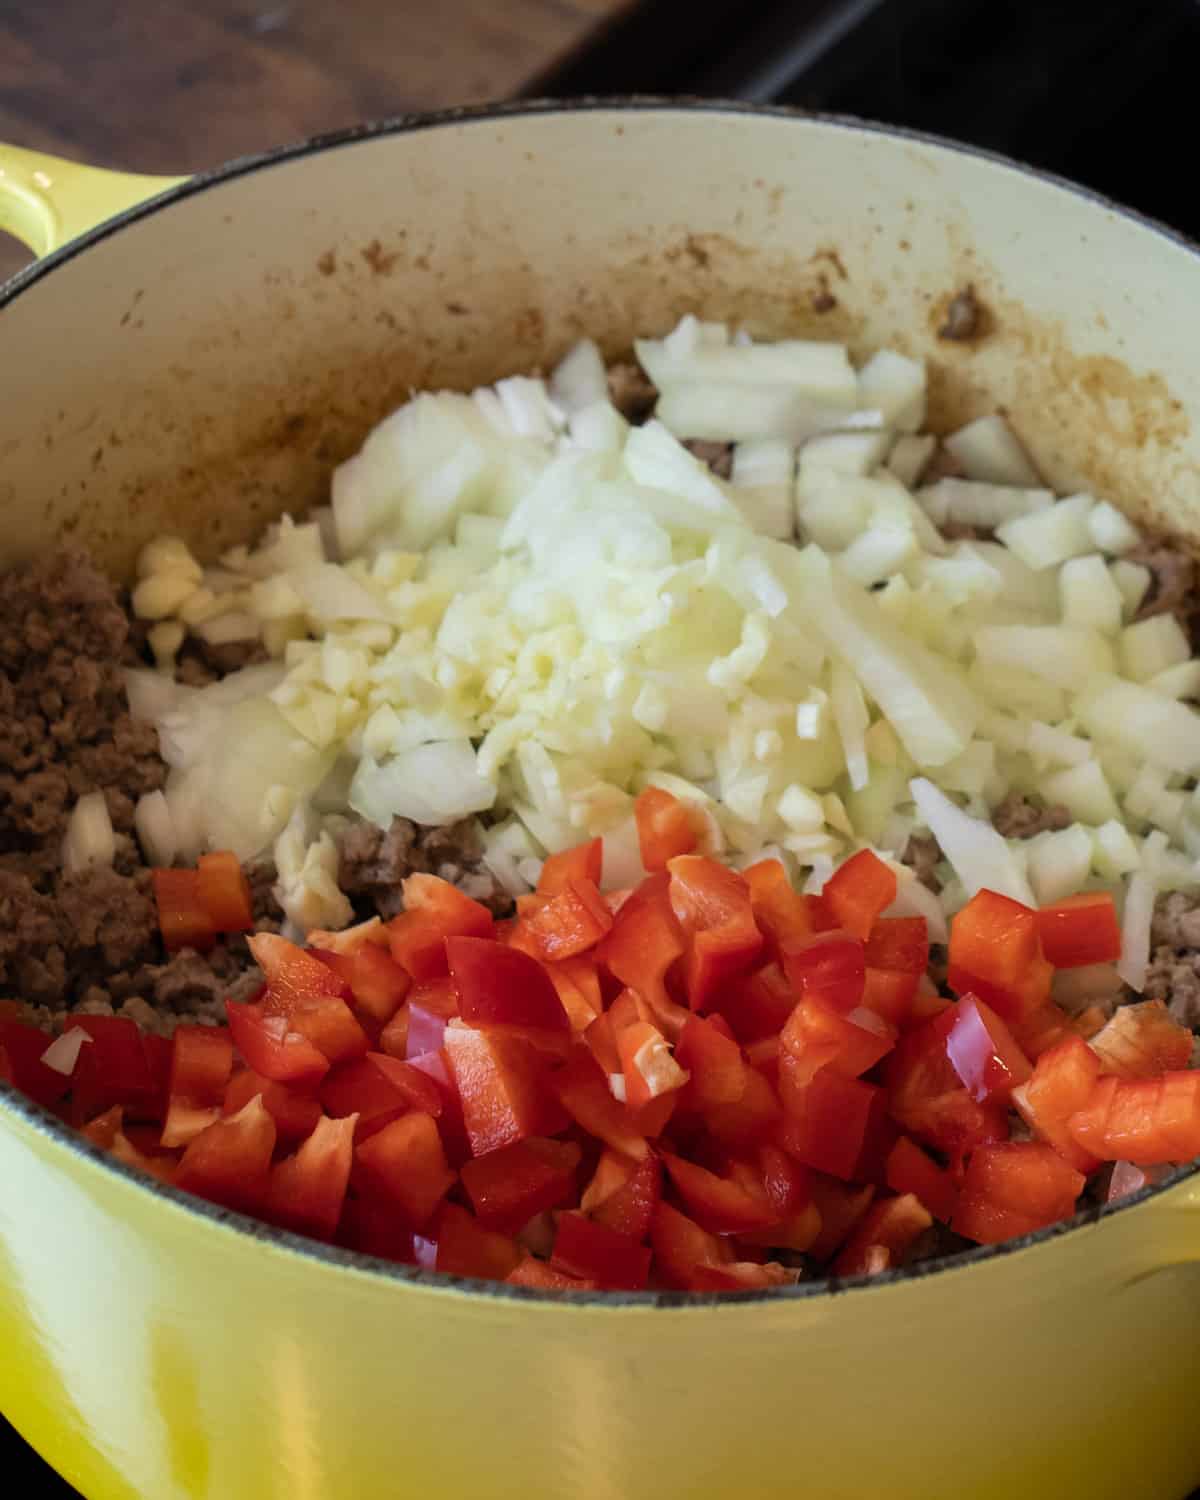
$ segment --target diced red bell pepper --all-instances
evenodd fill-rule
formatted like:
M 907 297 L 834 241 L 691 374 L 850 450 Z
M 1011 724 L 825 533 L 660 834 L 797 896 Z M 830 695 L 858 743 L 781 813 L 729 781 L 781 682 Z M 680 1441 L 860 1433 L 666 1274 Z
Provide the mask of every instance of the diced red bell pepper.
M 655 1209 L 651 1220 L 650 1235 L 656 1269 L 671 1286 L 686 1290 L 693 1286 L 697 1269 L 703 1266 L 723 1266 L 733 1261 L 733 1251 L 727 1242 L 708 1232 L 662 1200 Z
M 588 1211 L 596 1221 L 639 1241 L 644 1239 L 648 1233 L 654 1211 L 661 1198 L 662 1180 L 661 1164 L 655 1156 L 648 1155 L 642 1162 L 629 1164 L 632 1169 L 625 1181 Z
M 635 991 L 656 1009 L 672 1004 L 666 990 L 665 980 L 668 970 L 684 954 L 686 945 L 683 933 L 670 902 L 670 876 L 665 873 L 649 876 L 621 906 L 615 915 L 613 925 L 599 952 L 600 960 L 617 980 Z
M 443 1204 L 434 1222 L 432 1233 L 436 1246 L 436 1270 L 449 1274 L 483 1279 L 504 1280 L 514 1271 L 524 1257 L 513 1238 L 485 1229 L 466 1209 L 449 1202 Z
M 756 1148 L 770 1138 L 777 1127 L 781 1116 L 781 1107 L 775 1092 L 765 1077 L 755 1069 L 747 1069 L 744 1092 L 737 1101 L 709 1108 L 703 1117 L 709 1132 L 716 1141 L 731 1149 Z
M 1127 1160 L 1139 1166 L 1188 1161 L 1200 1153 L 1200 1071 L 1171 1071 L 1156 1079 L 1122 1079 L 1111 1075 L 1100 1078 L 1087 1105 L 1069 1118 L 1068 1129 L 1080 1147 L 1103 1160 Z
M 65 1096 L 71 1084 L 70 1077 L 48 1066 L 40 1060 L 54 1039 L 42 1030 L 14 1020 L 2 1020 L 0 1024 L 0 1044 L 4 1047 L 11 1084 L 29 1098 L 48 1108 L 54 1108 Z
M 955 1231 L 980 1243 L 992 1243 L 1047 1226 L 1073 1214 L 1086 1181 L 1048 1145 L 1038 1142 L 1005 1143 L 983 1145 L 973 1152 L 968 1163 L 952 1225 Z
M 696 848 L 697 838 L 692 814 L 684 803 L 663 789 L 651 786 L 642 791 L 635 801 L 634 810 L 642 864 L 648 872 L 663 871 L 673 857 L 690 853 Z
M 1120 1161 L 1113 1164 L 1105 1197 L 1106 1202 L 1111 1203 L 1130 1196 L 1160 1182 L 1168 1169 L 1166 1165 L 1152 1166 L 1137 1166 L 1132 1163 Z
M 861 1005 L 877 1015 L 892 1027 L 901 1027 L 912 1018 L 914 1004 L 921 981 L 921 976 L 900 971 L 874 968 L 868 965 L 864 973 L 864 984 Z
M 393 1120 L 355 1148 L 355 1182 L 359 1180 L 394 1204 L 411 1230 L 418 1231 L 424 1227 L 455 1180 L 455 1175 L 447 1163 L 436 1121 L 430 1115 L 414 1111 Z
M 948 984 L 958 994 L 974 993 L 1014 1027 L 1048 1003 L 1053 970 L 1042 954 L 1037 913 L 1013 899 L 982 889 L 953 918 L 950 930 Z
M 323 1117 L 293 1155 L 276 1163 L 271 1170 L 263 1216 L 283 1228 L 318 1239 L 329 1240 L 334 1237 L 341 1217 L 353 1161 L 353 1144 L 356 1121 L 353 1115 L 340 1120 Z
M 306 936 L 310 948 L 345 954 L 353 953 L 366 943 L 379 947 L 386 952 L 389 946 L 387 929 L 378 915 L 346 928 L 335 930 L 311 929 Z
M 404 910 L 387 924 L 391 956 L 418 982 L 446 975 L 447 967 L 444 940 L 449 937 L 469 937 L 489 939 L 493 936 L 493 922 L 490 912 L 451 884 L 435 876 L 414 873 L 403 882 Z
M 314 1086 L 329 1069 L 329 1060 L 304 1036 L 290 1029 L 287 1018 L 280 1015 L 268 1015 L 259 1004 L 248 1004 L 227 1000 L 225 1005 L 230 1034 L 238 1051 L 249 1066 L 263 1076 L 276 1082 L 302 1088 Z
M 1161 999 L 1120 1005 L 1102 1028 L 1091 1037 L 1089 1045 L 1100 1061 L 1101 1071 L 1129 1078 L 1155 1077 L 1165 1072 L 1188 1069 L 1195 1040 L 1190 1029 L 1176 1022 Z
M 613 916 L 595 884 L 587 880 L 569 879 L 558 894 L 548 899 L 537 911 L 522 919 L 522 926 L 529 945 L 535 955 L 543 961 L 558 961 L 577 956 L 595 947 L 613 926 Z
M 808 1250 L 816 1264 L 828 1262 L 845 1242 L 867 1211 L 875 1197 L 876 1189 L 870 1185 L 856 1186 L 839 1181 L 823 1174 L 814 1174 L 811 1183 L 813 1201 L 820 1217 L 820 1230 Z
M 333 970 L 347 985 L 351 993 L 351 1009 L 371 1035 L 377 1035 L 392 1019 L 408 994 L 412 984 L 409 974 L 392 958 L 386 949 L 373 942 L 362 942 L 348 952 L 340 952 L 312 947 L 308 950 Z
M 645 1138 L 639 1131 L 628 1109 L 613 1097 L 607 1077 L 587 1050 L 580 1047 L 563 1067 L 550 1075 L 549 1084 L 564 1108 L 582 1129 L 624 1155 L 639 1161 L 650 1153 Z
M 72 1118 L 81 1123 L 118 1104 L 129 1110 L 133 1117 L 144 1118 L 146 1110 L 153 1104 L 155 1087 L 146 1052 L 136 1023 L 130 1019 L 113 1016 L 76 1015 L 71 1016 L 70 1027 L 82 1029 L 92 1038 L 91 1043 L 82 1047 L 71 1079 Z
M 94 1117 L 80 1129 L 80 1133 L 93 1144 L 106 1151 L 111 1150 L 116 1137 L 122 1131 L 123 1121 L 123 1111 L 120 1105 L 116 1105 L 100 1115 Z
M 723 1033 L 716 1023 L 721 1017 L 702 1018 L 694 1015 L 686 1023 L 676 1044 L 674 1056 L 678 1065 L 690 1074 L 686 1097 L 691 1107 L 702 1112 L 724 1105 L 736 1103 L 745 1093 L 747 1065 L 738 1044 Z
M 463 1164 L 461 1176 L 479 1222 L 488 1228 L 511 1234 L 517 1234 L 534 1215 L 568 1202 L 575 1192 L 575 1176 L 582 1154 L 578 1144 L 541 1138 L 531 1138 Z
M 362 1141 L 412 1109 L 419 1109 L 432 1115 L 440 1114 L 441 1099 L 436 1087 L 427 1076 L 405 1063 L 381 1054 L 369 1054 L 338 1065 L 323 1080 L 320 1090 L 320 1101 L 326 1113 L 334 1118 L 357 1115 L 356 1141 Z
M 669 894 L 672 907 L 686 936 L 685 985 L 689 1005 L 695 1012 L 708 1008 L 726 981 L 750 968 L 762 948 L 762 936 L 754 920 L 748 884 L 742 876 L 711 859 L 691 854 L 677 856 L 669 861 Z
M 952 1006 L 903 1034 L 882 1066 L 890 1112 L 897 1125 L 921 1141 L 951 1155 L 960 1154 L 986 1142 L 1004 1140 L 1008 1135 L 1007 1109 L 996 1100 L 975 1101 L 964 1088 L 946 1052 L 946 1040 L 956 1020 L 956 1011 Z
M 855 1228 L 833 1264 L 833 1271 L 840 1276 L 872 1274 L 873 1265 L 872 1251 L 882 1247 L 887 1253 L 888 1268 L 903 1265 L 906 1257 L 919 1237 L 931 1227 L 933 1221 L 928 1209 L 914 1193 L 907 1193 L 896 1197 L 876 1199 Z
M 806 997 L 796 1005 L 781 1034 L 781 1041 L 799 1067 L 790 1074 L 795 1081 L 804 1082 L 826 1065 L 846 1077 L 858 1077 L 867 1072 L 890 1051 L 896 1040 L 896 1031 L 873 1012 L 861 1007 L 847 1013 L 839 1012 L 818 999 Z
M 802 943 L 829 924 L 819 898 L 802 894 L 794 889 L 781 862 L 776 859 L 764 859 L 745 869 L 742 874 L 750 890 L 752 910 L 756 923 L 763 935 L 767 952 L 777 962 L 783 945 L 788 942 Z
M 968 994 L 957 1003 L 954 1022 L 949 1031 L 946 1042 L 947 1054 L 958 1076 L 974 1100 L 981 1101 L 992 1098 L 1006 1101 L 1014 1088 L 1025 1083 L 1032 1075 L 1032 1066 L 1016 1042 L 1007 1026 L 993 1010 L 975 996 Z
M 780 1075 L 784 1114 L 776 1142 L 801 1163 L 847 1181 L 857 1177 L 860 1158 L 875 1126 L 875 1117 L 886 1112 L 884 1091 L 857 1078 L 846 1078 L 825 1067 L 797 1090 L 786 1085 L 785 1054 L 781 1056 Z
M 759 1175 L 768 1199 L 776 1215 L 776 1223 L 762 1231 L 744 1231 L 739 1237 L 740 1243 L 790 1249 L 802 1252 L 808 1251 L 820 1232 L 821 1219 L 813 1198 L 813 1175 L 809 1169 L 795 1161 L 779 1148 L 769 1144 L 759 1148 Z
M 147 1121 L 162 1122 L 165 1118 L 169 1102 L 169 1085 L 173 1046 L 168 1038 L 150 1033 L 142 1033 L 141 1041 L 151 1081 L 150 1094 L 144 1102 L 130 1108 L 131 1117 Z
M 348 1194 L 343 1207 L 338 1234 L 339 1242 L 360 1253 L 404 1264 L 415 1264 L 414 1237 L 393 1205 L 386 1200 L 372 1195 L 355 1197 Z
M 1098 891 L 1082 893 L 1041 909 L 1037 914 L 1037 924 L 1044 956 L 1056 968 L 1078 967 L 1095 963 L 1115 962 L 1121 955 L 1121 932 L 1112 894 Z
M 271 1160 L 276 1140 L 276 1124 L 257 1094 L 235 1114 L 219 1118 L 190 1139 L 174 1177 L 178 1187 L 228 1208 L 245 1213 L 254 1213 L 261 1207 L 266 1193 Z
M 222 1107 L 224 1116 L 234 1115 L 255 1097 L 261 1097 L 265 1108 L 275 1122 L 277 1144 L 291 1146 L 306 1138 L 316 1126 L 322 1116 L 321 1104 L 317 1098 L 272 1081 L 246 1067 L 232 1076 L 225 1090 Z
M 458 1022 L 446 1027 L 443 1048 L 461 1101 L 465 1127 L 473 1155 L 480 1156 L 533 1135 L 553 1135 L 562 1127 L 562 1116 L 548 1097 L 544 1083 L 545 1063 L 528 1043 L 490 1031 L 478 1030 Z
M 599 1014 L 584 1032 L 583 1042 L 604 1074 L 610 1076 L 623 1072 L 611 1010 Z
M 638 1021 L 620 1029 L 616 1035 L 625 1088 L 625 1103 L 634 1116 L 653 1101 L 681 1089 L 688 1082 L 688 1076 L 673 1058 L 669 1045 L 658 1028 L 645 1021 Z
M 703 1265 L 696 1268 L 691 1281 L 691 1289 L 697 1291 L 756 1291 L 795 1284 L 799 1277 L 799 1271 L 789 1269 L 777 1262 L 758 1263 L 743 1261 L 738 1261 L 720 1266 Z
M 865 943 L 865 962 L 871 968 L 920 976 L 927 972 L 929 957 L 928 924 L 923 916 L 909 917 L 881 917 L 873 925 Z
M 553 897 L 561 893 L 572 879 L 587 881 L 596 886 L 600 885 L 603 862 L 603 842 L 597 837 L 559 853 L 548 856 L 543 865 L 537 885 L 538 894 Z
M 639 1163 L 606 1146 L 598 1158 L 591 1178 L 581 1197 L 579 1206 L 582 1211 L 590 1215 L 619 1190 L 626 1185 L 638 1167 Z
M 860 940 L 840 930 L 830 930 L 798 943 L 785 943 L 782 953 L 783 968 L 797 996 L 816 999 L 832 1009 L 847 1012 L 862 1004 L 865 982 L 864 948 Z
M 446 955 L 462 1019 L 472 1026 L 509 1026 L 566 1033 L 570 1024 L 554 985 L 541 962 L 518 949 L 494 941 L 470 937 L 448 937 L 445 942 Z
M 441 1101 L 440 1113 L 432 1109 L 426 1111 L 436 1116 L 450 1165 L 458 1167 L 472 1155 L 465 1126 L 461 1100 L 443 1048 L 431 1052 L 409 1060 L 411 1068 L 423 1073 L 433 1082 Z
M 598 1286 L 595 1281 L 571 1275 L 555 1268 L 551 1265 L 527 1254 L 518 1265 L 505 1279 L 508 1284 L 523 1286 L 540 1290 L 575 1291 L 595 1290 Z
M 723 988 L 715 1003 L 715 1011 L 725 1018 L 737 1039 L 745 1045 L 764 1038 L 777 1035 L 792 1012 L 797 1000 L 796 992 L 778 963 L 770 963 L 747 974 L 737 976 Z
M 908 1030 L 916 1029 L 924 1023 L 946 1012 L 953 1002 L 940 993 L 928 975 L 920 977 L 909 1013 L 902 1023 L 903 1029 Z
M 652 1251 L 629 1236 L 575 1212 L 565 1212 L 559 1218 L 551 1261 L 554 1269 L 591 1281 L 602 1288 L 632 1290 L 644 1288 L 648 1277 Z
M 217 930 L 210 914 L 201 898 L 198 871 L 157 867 L 152 874 L 159 925 L 165 947 L 172 953 L 188 947 L 203 952 L 211 948 L 216 940 Z
M 740 1233 L 764 1229 L 783 1218 L 772 1205 L 760 1180 L 757 1193 L 745 1182 L 719 1176 L 692 1162 L 670 1153 L 663 1152 L 663 1162 L 690 1216 L 704 1228 L 714 1233 Z
M 1052 1146 L 1078 1171 L 1089 1174 L 1099 1165 L 1099 1159 L 1081 1147 L 1068 1129 L 1067 1122 L 1075 1112 L 1085 1107 L 1091 1098 L 1099 1076 L 1100 1064 L 1096 1055 L 1080 1036 L 1070 1036 L 1039 1056 L 1028 1084 L 1013 1090 L 1011 1102 L 1035 1134 Z
M 407 1006 L 408 1018 L 405 1034 L 405 1056 L 410 1059 L 442 1047 L 446 1024 L 459 1014 L 458 992 L 452 979 L 447 975 L 437 979 L 418 984 L 411 990 Z M 387 1028 L 381 1036 L 381 1049 L 392 1055 L 398 1055 L 394 1050 L 395 1042 L 385 1046 L 385 1039 Z
M 181 1024 L 174 1033 L 168 1110 L 162 1133 L 163 1145 L 184 1146 L 220 1118 L 224 1095 L 233 1067 L 233 1040 L 228 1032 L 220 1028 Z
M 939 1166 L 918 1146 L 906 1136 L 900 1136 L 888 1156 L 885 1171 L 886 1185 L 897 1194 L 914 1194 L 933 1216 L 944 1223 L 950 1222 L 957 1202 L 958 1188 L 951 1174 Z
M 264 1014 L 285 1017 L 289 1029 L 305 1037 L 332 1063 L 363 1055 L 369 1048 L 369 1040 L 350 1009 L 351 991 L 343 979 L 315 956 L 276 934 L 258 933 L 247 939 L 253 955 L 267 977 L 267 990 L 262 1002 Z M 254 1063 L 259 1071 L 268 1072 Z
M 216 932 L 229 933 L 253 930 L 254 924 L 253 902 L 249 883 L 235 853 L 227 850 L 200 855 L 197 869 L 199 902 L 208 913 Z
M 868 849 L 863 849 L 841 864 L 825 884 L 821 893 L 823 903 L 835 925 L 865 942 L 878 918 L 896 900 L 897 878 L 894 872 Z

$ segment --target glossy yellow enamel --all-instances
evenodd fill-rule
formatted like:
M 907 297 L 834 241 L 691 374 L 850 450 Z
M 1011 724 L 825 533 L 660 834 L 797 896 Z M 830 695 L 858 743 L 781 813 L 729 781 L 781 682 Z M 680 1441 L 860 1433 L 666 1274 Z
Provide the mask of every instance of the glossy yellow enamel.
M 87 230 L 186 179 L 140 175 L 105 170 L 18 147 L 0 144 L 0 228 L 24 242 L 36 255 L 43 256 Z
M 17 560 L 69 536 L 126 577 L 138 546 L 161 531 L 182 533 L 206 558 L 255 535 L 273 515 L 327 498 L 330 466 L 415 385 L 471 385 L 553 360 L 584 331 L 616 356 L 636 334 L 667 330 L 682 312 L 746 323 L 758 334 L 848 338 L 856 354 L 887 345 L 932 361 L 934 421 L 951 426 L 1001 404 L 1055 487 L 1105 493 L 1137 516 L 1200 534 L 1200 401 L 1194 321 L 1180 314 L 1200 299 L 1200 261 L 1191 248 L 1082 196 L 975 155 L 854 125 L 728 109 L 682 107 L 483 113 L 405 128 L 242 170 L 123 227 L 23 285 L 0 309 L 0 560 Z M 1200 1477 L 1194 1394 L 1200 1369 L 1200 1198 L 1193 1178 L 1096 1224 L 946 1272 L 847 1292 L 706 1307 L 578 1306 L 409 1282 L 259 1238 L 134 1182 L 14 1105 L 0 1084 L 0 1407 L 90 1500 L 463 1500 L 1179 1500 Z M 23 229 L 40 249 L 119 201 L 43 216 L 51 173 L 22 200 Z M 969 282 L 993 319 L 981 344 L 948 346 L 937 338 L 947 298 Z M 8 184 L 32 164 L 4 153 Z

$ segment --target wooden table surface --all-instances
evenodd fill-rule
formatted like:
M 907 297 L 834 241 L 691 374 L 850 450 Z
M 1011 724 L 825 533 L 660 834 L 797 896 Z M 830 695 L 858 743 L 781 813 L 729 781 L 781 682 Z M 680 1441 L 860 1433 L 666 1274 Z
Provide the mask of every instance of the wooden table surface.
M 121 169 L 178 174 L 370 118 L 509 96 L 628 5 L 628 0 L 194 0 L 0 0 L 0 140 Z M 0 234 L 0 281 L 29 257 Z

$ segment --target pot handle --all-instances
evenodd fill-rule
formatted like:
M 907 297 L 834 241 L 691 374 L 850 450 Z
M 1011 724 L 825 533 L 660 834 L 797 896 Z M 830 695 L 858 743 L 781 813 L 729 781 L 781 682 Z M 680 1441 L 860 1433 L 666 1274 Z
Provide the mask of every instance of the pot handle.
M 183 182 L 185 178 L 129 174 L 89 166 L 14 146 L 0 144 L 0 228 L 22 241 L 36 256 L 43 256 L 100 223 Z

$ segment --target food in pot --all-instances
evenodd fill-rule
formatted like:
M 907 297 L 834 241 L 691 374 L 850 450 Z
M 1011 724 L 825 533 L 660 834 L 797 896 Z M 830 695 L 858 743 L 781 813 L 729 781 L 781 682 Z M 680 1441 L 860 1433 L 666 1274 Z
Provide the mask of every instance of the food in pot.
M 986 416 L 940 442 L 924 433 L 924 369 L 886 350 L 856 370 L 840 345 L 761 344 L 692 318 L 611 370 L 585 342 L 546 381 L 518 376 L 470 396 L 422 393 L 385 422 L 335 477 L 331 508 L 203 568 L 171 538 L 146 548 L 127 612 L 80 555 L 45 559 L 9 589 L 0 633 L 12 748 L 0 784 L 5 1041 L 12 1078 L 121 1154 L 190 1189 L 326 1238 L 483 1275 L 475 1251 L 520 1230 L 531 1259 L 519 1276 L 627 1285 L 635 1264 L 657 1284 L 723 1287 L 811 1270 L 867 1270 L 1052 1222 L 1077 1204 L 1190 1157 L 1190 1031 L 1198 1007 L 1194 779 L 1200 753 L 1187 555 L 1143 540 L 1116 509 L 1088 494 L 1055 499 L 1002 419 Z M 771 1223 L 716 1229 L 729 1271 L 694 1278 L 644 1229 L 621 1282 L 593 1274 L 586 1247 L 604 1188 L 649 1155 L 669 1186 L 656 1216 L 683 1236 L 714 1233 L 712 1216 L 686 1217 L 714 1177 L 780 1204 Z M 863 879 L 886 896 L 876 911 L 935 945 L 932 973 L 871 961 L 881 938 L 837 893 Z M 850 988 L 817 995 L 772 930 L 773 906 L 808 913 L 807 940 Z M 778 1239 L 788 1171 L 810 1178 L 814 1244 Z M 748 1111 L 738 1079 L 776 1124 L 722 1134 L 720 1109 Z M 841 1124 L 821 1161 L 805 1134 L 826 1116 Z M 529 1176 L 554 1198 L 528 1213 L 514 1183 Z M 492 1094 L 471 1132 L 471 1081 L 493 1077 Z M 637 966 L 647 941 L 676 949 L 654 974 Z M 713 916 L 714 891 L 743 911 L 731 932 Z M 858 1257 L 848 1254 L 854 1202 L 866 1216 Z M 472 1185 L 515 1206 L 482 1216 Z M 869 1160 L 857 1117 L 889 1147 Z M 645 927 L 624 957 L 619 933 L 636 918 Z M 310 1170 L 326 1196 L 304 1208 Z M 690 895 L 678 862 L 705 875 Z

